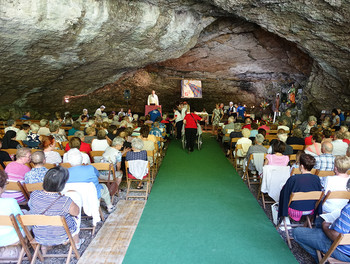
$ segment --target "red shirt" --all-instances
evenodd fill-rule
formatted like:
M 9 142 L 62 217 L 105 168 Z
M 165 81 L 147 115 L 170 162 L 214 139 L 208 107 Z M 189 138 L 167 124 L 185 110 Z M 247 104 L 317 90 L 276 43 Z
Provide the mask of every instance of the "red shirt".
M 188 114 L 186 114 L 185 118 L 183 119 L 187 121 L 186 122 L 185 128 L 197 128 L 197 125 L 195 120 L 200 121 L 201 119 L 202 118 L 197 115 L 192 113 Z
M 348 139 L 343 139 L 343 142 L 347 142 L 345 143 L 350 144 L 350 140 Z
M 247 128 L 250 130 L 251 130 L 251 124 L 247 124 L 243 126 L 242 129 Z
M 312 145 L 312 136 L 308 136 L 310 137 L 306 137 L 305 140 L 305 144 L 306 146 L 311 145 Z
M 81 142 L 81 145 L 79 150 L 88 154 L 88 156 L 91 150 L 91 148 L 89 144 L 84 142 Z M 66 152 L 70 150 L 70 147 L 68 143 L 65 148 L 65 150 Z

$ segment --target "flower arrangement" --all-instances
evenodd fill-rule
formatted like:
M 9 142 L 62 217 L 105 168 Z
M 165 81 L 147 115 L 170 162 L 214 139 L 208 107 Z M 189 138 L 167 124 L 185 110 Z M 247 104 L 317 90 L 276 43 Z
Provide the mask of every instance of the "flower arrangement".
M 261 106 L 264 110 L 265 109 L 269 106 L 269 102 L 268 104 L 265 100 L 260 104 L 260 108 Z

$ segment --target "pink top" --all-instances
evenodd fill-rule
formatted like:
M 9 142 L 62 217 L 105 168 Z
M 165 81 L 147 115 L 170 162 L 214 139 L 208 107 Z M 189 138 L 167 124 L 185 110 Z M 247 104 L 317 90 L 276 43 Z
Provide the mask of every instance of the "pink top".
M 280 156 L 275 154 L 268 154 L 267 153 L 266 158 L 268 161 L 269 162 L 268 165 L 283 166 L 287 166 L 289 161 L 289 157 L 284 155 Z
M 5 171 L 8 175 L 8 180 L 11 181 L 24 181 L 25 174 L 31 170 L 28 166 L 21 164 L 17 162 L 11 162 L 6 166 Z M 1 196 L 4 198 L 12 198 L 16 199 L 18 203 L 22 202 L 26 200 L 22 193 L 22 192 L 9 191 L 5 191 L 5 193 Z
M 263 125 L 258 128 L 259 129 L 263 129 L 267 131 L 270 130 L 270 127 L 266 126 L 267 125 Z M 268 133 L 267 132 L 267 134 L 268 134 Z

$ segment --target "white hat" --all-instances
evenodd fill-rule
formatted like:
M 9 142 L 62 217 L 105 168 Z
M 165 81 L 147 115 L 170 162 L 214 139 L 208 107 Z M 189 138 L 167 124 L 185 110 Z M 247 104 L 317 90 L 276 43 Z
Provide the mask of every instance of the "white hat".
M 107 108 L 103 105 L 101 105 L 100 108 Z

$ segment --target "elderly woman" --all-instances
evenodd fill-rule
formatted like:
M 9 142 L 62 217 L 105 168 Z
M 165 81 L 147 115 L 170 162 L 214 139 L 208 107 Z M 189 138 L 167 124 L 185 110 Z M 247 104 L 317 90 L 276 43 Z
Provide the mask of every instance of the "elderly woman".
M 94 151 L 105 151 L 108 146 L 109 148 L 109 145 L 106 136 L 107 135 L 104 129 L 100 129 L 97 134 L 97 139 L 94 139 L 91 144 L 91 149 Z
M 38 134 L 39 129 L 39 125 L 35 123 L 34 123 L 30 125 L 31 130 L 28 134 L 26 141 L 24 141 L 22 142 L 28 146 L 28 147 L 33 148 L 38 148 L 38 146 L 40 143 L 40 138 Z
M 143 146 L 142 150 L 151 151 L 153 151 L 155 148 L 155 142 L 152 140 L 148 139 L 149 133 L 150 132 L 149 127 L 148 125 L 145 125 L 141 127 L 140 132 L 140 138 L 143 142 Z
M 256 153 L 267 153 L 267 149 L 262 145 L 264 141 L 264 136 L 261 134 L 257 134 L 255 137 L 255 145 L 250 146 L 246 155 L 245 162 L 246 164 L 251 154 Z M 252 161 L 249 165 L 249 170 L 255 170 L 255 168 L 253 163 Z
M 69 174 L 68 170 L 59 166 L 51 169 L 47 172 L 44 178 L 42 191 L 37 190 L 31 193 L 30 199 L 28 205 L 29 205 L 31 214 L 39 214 L 51 216 L 64 216 L 70 231 L 78 249 L 83 241 L 84 240 L 79 240 L 79 235 L 80 227 L 78 225 L 76 216 L 79 216 L 80 212 L 79 207 L 75 204 L 71 198 L 61 195 L 60 193 L 64 188 L 69 178 Z M 33 226 L 33 232 L 37 241 L 41 244 L 45 245 L 46 247 L 65 243 L 69 239 L 63 227 L 59 227 L 45 226 L 46 227 Z M 47 247 L 42 250 L 46 251 Z
M 325 194 L 329 191 L 347 191 L 347 183 L 350 177 L 347 172 L 350 168 L 350 157 L 344 156 L 336 156 L 334 163 L 334 168 L 335 176 L 326 177 L 325 186 Z M 336 210 L 340 210 L 348 203 L 348 199 L 328 199 L 323 205 L 323 213 L 330 213 Z
M 81 152 L 81 143 L 82 143 L 80 138 L 78 137 L 74 137 L 70 139 L 69 144 L 67 144 L 70 148 L 63 156 L 63 163 L 70 163 L 69 157 L 68 154 L 71 150 L 76 149 L 78 149 L 81 153 L 83 157 L 83 164 L 89 164 L 91 163 L 89 155 L 86 153 Z
M 293 148 L 290 146 L 286 144 L 287 138 L 288 140 L 288 135 L 286 131 L 283 129 L 279 129 L 277 133 L 277 135 L 278 139 L 275 139 L 271 140 L 270 145 L 271 145 L 268 151 L 269 154 L 274 153 L 273 148 L 274 143 L 278 141 L 283 141 L 281 142 L 285 143 L 285 149 L 283 153 L 283 155 L 289 155 L 293 154 Z
M 49 136 L 42 136 L 41 148 L 42 148 L 45 155 L 46 164 L 47 163 L 54 164 L 58 165 L 58 164 L 62 163 L 62 159 L 59 153 L 55 151 L 54 151 L 56 147 L 56 142 L 55 138 L 51 135 Z
M 7 174 L 10 181 L 24 181 L 25 177 L 25 174 L 30 171 L 30 169 L 26 164 L 26 163 L 30 163 L 31 159 L 31 150 L 28 148 L 20 148 L 22 149 L 18 149 L 16 154 L 17 160 L 8 164 L 5 169 L 5 171 Z M 16 199 L 18 203 L 24 202 L 26 200 L 22 192 L 5 192 L 3 196 L 3 197 L 14 198 Z
M 72 127 L 68 132 L 68 136 L 70 136 L 74 135 L 76 131 L 80 131 L 80 126 L 81 126 L 80 122 L 76 121 L 74 123 L 73 121 Z
M 110 163 L 115 167 L 117 181 L 118 187 L 120 184 L 122 179 L 123 173 L 121 169 L 122 156 L 130 150 L 125 148 L 123 152 L 120 152 L 122 148 L 125 140 L 121 137 L 117 137 L 113 139 L 112 146 L 111 146 L 107 148 L 102 156 L 102 158 L 101 162 Z M 100 174 L 100 178 L 106 180 L 108 180 L 108 175 L 107 171 L 102 172 L 101 170 Z
M 10 130 L 6 132 L 2 140 L 2 148 L 5 149 L 12 149 L 21 148 L 21 146 L 18 141 L 14 140 L 16 139 L 16 132 L 12 130 Z
M 250 135 L 250 131 L 248 128 L 244 128 L 242 131 L 242 133 L 243 137 L 238 140 L 236 144 L 236 148 L 237 146 L 238 145 L 242 145 L 242 149 L 238 149 L 237 154 L 238 157 L 245 157 L 247 153 L 249 148 L 252 144 L 252 141 L 249 139 Z
M 299 128 L 295 128 L 293 131 L 291 136 L 287 138 L 286 144 L 291 145 L 303 145 L 305 144 L 305 140 L 304 140 L 302 132 Z M 296 154 L 295 152 L 294 154 Z
M 56 142 L 58 142 L 60 144 L 63 142 L 68 141 L 66 137 L 64 136 L 66 135 L 60 134 L 60 128 L 59 124 L 55 123 L 52 123 L 49 127 L 49 129 L 51 133 L 50 135 L 51 135 L 55 138 Z
M 142 140 L 138 138 L 134 138 L 131 143 L 132 145 L 132 151 L 127 152 L 126 157 L 126 161 L 138 160 L 147 161 L 147 152 L 144 150 L 142 150 L 143 146 L 144 145 Z M 142 189 L 142 182 L 140 181 L 137 187 L 137 189 Z M 128 170 L 128 177 L 133 177 Z M 147 176 L 149 174 L 147 174 L 143 176 L 143 178 Z
M 9 215 L 13 214 L 14 215 L 23 214 L 16 200 L 12 198 L 3 198 L 2 196 L 6 189 L 6 185 L 8 184 L 8 176 L 4 171 L 0 170 L 0 215 Z M 19 255 L 20 250 L 21 249 L 11 245 L 18 243 L 19 239 L 16 232 L 14 228 L 9 226 L 1 226 L 0 243 L 0 247 L 4 247 L 1 253 L 5 256 Z
M 197 123 L 203 120 L 202 119 L 202 118 L 196 114 L 190 112 L 190 107 L 188 107 L 187 110 L 186 114 L 184 118 L 183 123 L 185 127 L 186 147 L 188 149 L 188 153 L 193 152 L 194 150 L 194 146 L 196 138 L 197 130 Z
M 87 143 L 91 143 L 94 139 L 98 138 L 96 136 L 96 129 L 93 127 L 90 127 L 86 128 L 86 133 L 87 135 L 85 137 L 85 141 L 83 142 Z
M 274 154 L 267 154 L 266 157 L 264 165 L 286 166 L 287 166 L 289 161 L 289 157 L 288 156 L 284 156 L 283 153 L 285 152 L 286 144 L 283 142 L 279 140 L 277 140 L 272 146 Z
M 306 137 L 310 136 L 310 129 L 313 127 L 317 127 L 317 118 L 314 116 L 309 116 L 308 121 L 303 122 L 301 126 L 300 127 L 301 131 L 303 132 L 303 136 Z

